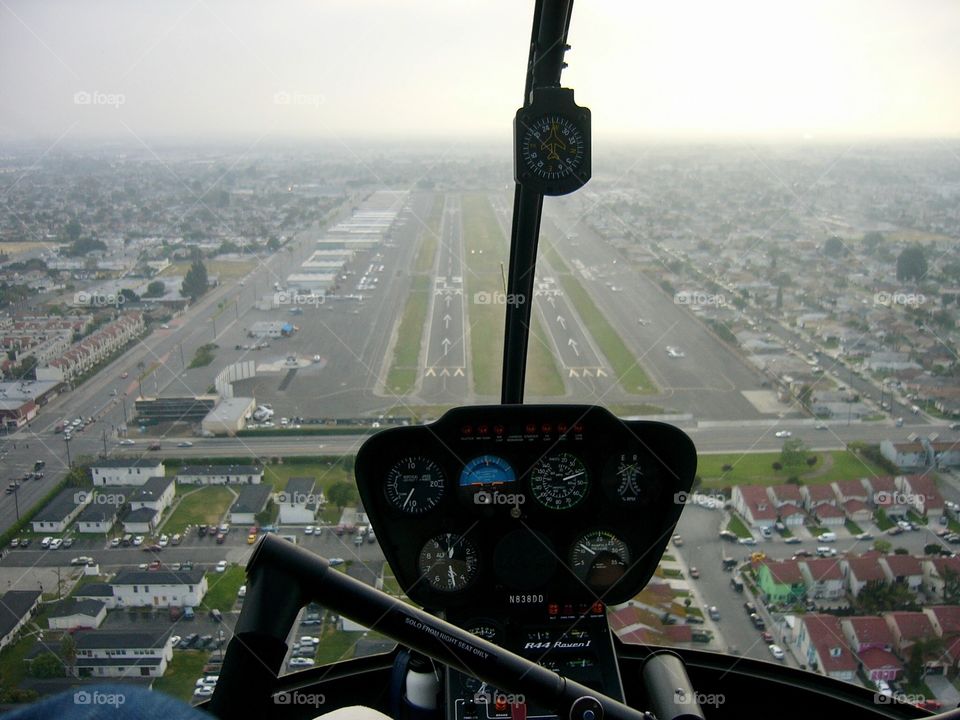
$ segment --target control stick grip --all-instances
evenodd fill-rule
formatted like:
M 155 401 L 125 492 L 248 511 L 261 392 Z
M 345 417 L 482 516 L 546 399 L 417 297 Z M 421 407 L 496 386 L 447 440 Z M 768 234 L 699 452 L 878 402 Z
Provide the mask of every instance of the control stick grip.
M 679 656 L 669 651 L 661 651 L 650 656 L 643 666 L 641 675 L 646 689 L 652 711 L 658 720 L 704 720 L 704 715 L 683 663 Z

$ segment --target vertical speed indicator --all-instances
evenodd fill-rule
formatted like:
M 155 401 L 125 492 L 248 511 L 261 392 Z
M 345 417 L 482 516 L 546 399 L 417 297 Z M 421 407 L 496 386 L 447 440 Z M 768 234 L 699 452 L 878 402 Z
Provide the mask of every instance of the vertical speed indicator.
M 386 475 L 384 490 L 386 498 L 391 506 L 398 511 L 411 514 L 422 514 L 434 509 L 440 502 L 445 492 L 445 476 L 438 463 L 431 459 L 419 456 L 411 456 L 403 459 L 394 464 Z

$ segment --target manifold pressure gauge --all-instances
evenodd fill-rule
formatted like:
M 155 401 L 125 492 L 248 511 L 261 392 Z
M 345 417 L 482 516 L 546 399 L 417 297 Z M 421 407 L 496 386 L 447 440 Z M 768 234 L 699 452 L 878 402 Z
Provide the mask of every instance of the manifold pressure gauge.
M 515 179 L 518 184 L 545 195 L 555 196 L 568 194 L 582 187 L 591 178 L 591 115 L 589 109 L 575 105 L 573 89 L 563 88 L 538 88 L 533 91 L 531 104 L 517 111 L 514 122 L 514 161 Z

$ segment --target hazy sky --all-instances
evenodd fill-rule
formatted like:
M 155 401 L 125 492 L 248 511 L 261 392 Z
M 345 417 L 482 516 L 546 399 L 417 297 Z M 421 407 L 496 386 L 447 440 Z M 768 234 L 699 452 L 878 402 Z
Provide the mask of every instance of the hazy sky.
M 533 0 L 263 0 L 0 0 L 0 138 L 76 139 L 95 136 L 146 140 L 160 136 L 248 137 L 255 140 L 303 136 L 323 138 L 430 136 L 481 138 L 508 134 L 513 113 L 521 102 Z M 578 102 L 592 107 L 596 134 L 669 137 L 776 136 L 790 137 L 959 135 L 960 126 L 960 4 L 959 0 L 696 1 L 576 0 L 564 84 L 576 89 Z

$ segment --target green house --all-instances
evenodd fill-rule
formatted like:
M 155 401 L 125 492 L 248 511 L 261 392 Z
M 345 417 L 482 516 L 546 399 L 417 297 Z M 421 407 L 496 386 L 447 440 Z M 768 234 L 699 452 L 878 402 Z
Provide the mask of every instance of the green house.
M 798 562 L 794 560 L 784 560 L 782 561 L 769 561 L 760 565 L 757 573 L 758 585 L 769 603 L 791 603 L 802 599 L 806 593 L 806 586 Z

